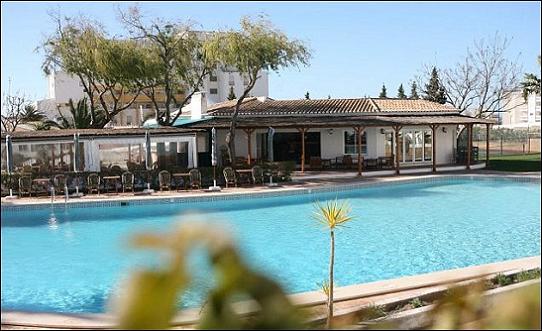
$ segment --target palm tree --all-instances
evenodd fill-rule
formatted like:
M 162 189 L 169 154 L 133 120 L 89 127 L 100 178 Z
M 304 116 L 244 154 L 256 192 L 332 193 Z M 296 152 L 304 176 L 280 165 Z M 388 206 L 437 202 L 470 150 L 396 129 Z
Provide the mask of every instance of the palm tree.
M 541 80 L 536 74 L 528 73 L 529 74 L 525 74 L 524 80 L 521 84 L 523 88 L 523 96 L 526 100 L 528 96 L 528 95 L 533 94 L 538 94 L 537 95 L 541 93 Z M 539 54 L 538 59 L 539 67 L 541 64 L 541 58 Z
M 330 328 L 332 323 L 333 315 L 333 301 L 334 267 L 335 243 L 335 238 L 334 233 L 336 229 L 343 227 L 345 224 L 353 219 L 349 214 L 351 210 L 347 202 L 339 203 L 337 199 L 330 201 L 323 205 L 317 202 L 316 205 L 316 210 L 314 213 L 314 217 L 318 222 L 326 227 L 330 232 L 330 251 L 329 274 L 329 278 L 326 292 L 328 299 L 328 314 L 326 326 Z
M 85 129 L 93 127 L 91 114 L 89 108 L 86 97 L 77 102 L 77 104 L 75 107 L 73 100 L 69 99 L 69 109 L 71 116 L 71 118 L 65 116 L 59 111 L 59 115 L 60 115 L 57 119 L 59 127 L 63 129 Z M 105 116 L 104 112 L 96 111 L 96 122 L 101 123 Z

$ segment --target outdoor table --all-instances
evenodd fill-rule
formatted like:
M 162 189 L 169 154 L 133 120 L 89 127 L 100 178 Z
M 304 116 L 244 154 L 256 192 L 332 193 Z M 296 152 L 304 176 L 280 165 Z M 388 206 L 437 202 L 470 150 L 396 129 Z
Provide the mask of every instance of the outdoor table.
M 189 180 L 184 180 L 184 188 L 186 189 L 189 182 L 190 177 L 190 173 L 186 172 L 187 173 L 173 173 L 172 176 L 174 178 L 180 178 L 187 177 L 188 179 Z M 176 185 L 177 190 L 179 190 L 180 185 Z
M 47 192 L 48 190 L 48 186 L 50 183 L 50 179 L 48 178 L 38 178 L 36 179 L 35 179 L 31 182 L 35 185 L 40 186 L 45 190 L 42 191 Z M 36 189 L 36 194 L 37 196 L 38 192 Z
M 115 188 L 115 192 L 118 193 L 118 189 L 117 185 L 119 180 L 120 180 L 120 176 L 106 176 L 102 177 L 104 181 L 104 189 L 106 189 L 107 194 L 109 191 L 107 183 L 111 181 L 113 182 Z
M 239 169 L 235 171 L 240 174 L 240 178 L 241 176 L 248 177 L 248 182 L 250 183 L 252 182 L 251 177 L 252 173 L 252 169 Z

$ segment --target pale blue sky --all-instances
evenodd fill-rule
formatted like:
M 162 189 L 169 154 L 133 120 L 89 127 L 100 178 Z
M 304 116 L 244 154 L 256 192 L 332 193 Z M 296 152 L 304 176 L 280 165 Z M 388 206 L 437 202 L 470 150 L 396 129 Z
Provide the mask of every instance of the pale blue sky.
M 267 14 L 274 24 L 292 37 L 304 40 L 310 44 L 314 56 L 310 67 L 270 75 L 270 96 L 276 98 L 300 98 L 309 90 L 312 98 L 347 97 L 377 96 L 382 84 L 386 83 L 389 96 L 394 96 L 400 83 L 407 85 L 424 63 L 435 63 L 440 66 L 447 66 L 459 60 L 473 40 L 491 36 L 498 32 L 511 38 L 510 57 L 518 56 L 525 72 L 540 72 L 536 59 L 541 47 L 540 17 L 540 3 L 536 2 L 395 3 L 327 2 L 312 3 L 292 2 L 233 2 L 229 3 L 209 2 L 140 2 L 143 12 L 149 15 L 180 19 L 194 19 L 206 29 L 235 27 L 242 15 Z M 113 31 L 120 33 L 121 29 L 116 20 L 116 6 L 127 7 L 133 3 L 95 2 L 58 2 L 38 3 L 2 2 L 1 61 L 2 91 L 7 90 L 8 80 L 11 76 L 13 90 L 25 90 L 32 98 L 43 98 L 46 93 L 46 82 L 40 68 L 42 56 L 34 52 L 35 47 L 54 28 L 46 12 L 59 7 L 63 15 L 82 13 L 100 20 Z

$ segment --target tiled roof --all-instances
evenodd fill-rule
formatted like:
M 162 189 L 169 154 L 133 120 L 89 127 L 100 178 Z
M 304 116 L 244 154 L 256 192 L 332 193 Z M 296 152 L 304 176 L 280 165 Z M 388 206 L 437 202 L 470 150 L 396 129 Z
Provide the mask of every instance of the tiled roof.
M 442 104 L 421 99 L 414 99 L 416 100 L 406 99 L 372 98 L 377 107 L 382 111 L 401 112 L 423 112 L 427 111 L 432 112 L 457 112 L 458 110 L 449 105 L 444 105 Z
M 274 100 L 269 98 L 265 99 L 252 97 L 244 100 L 241 106 L 239 116 L 307 115 L 340 114 L 371 113 L 400 112 L 398 113 L 411 112 L 458 113 L 458 110 L 450 106 L 436 103 L 425 100 L 393 99 L 377 99 L 367 98 L 345 99 L 329 99 L 309 100 L 305 99 L 295 100 Z M 227 116 L 231 115 L 235 108 L 236 100 L 231 100 L 209 106 L 208 113 L 214 116 Z

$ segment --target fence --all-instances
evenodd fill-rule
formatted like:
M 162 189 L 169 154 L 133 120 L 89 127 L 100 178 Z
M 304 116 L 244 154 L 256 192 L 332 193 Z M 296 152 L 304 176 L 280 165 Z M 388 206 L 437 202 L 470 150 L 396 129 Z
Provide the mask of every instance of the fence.
M 502 131 L 494 130 L 494 132 L 490 132 L 489 150 L 491 155 L 505 155 L 522 154 L 541 153 L 541 141 L 540 132 L 530 133 L 524 130 L 519 132 L 517 131 L 512 134 L 503 134 Z M 479 134 L 473 134 L 473 146 L 478 146 L 480 153 L 480 158 L 485 157 L 486 153 L 486 145 L 485 134 L 480 134 L 483 132 L 479 132 Z

